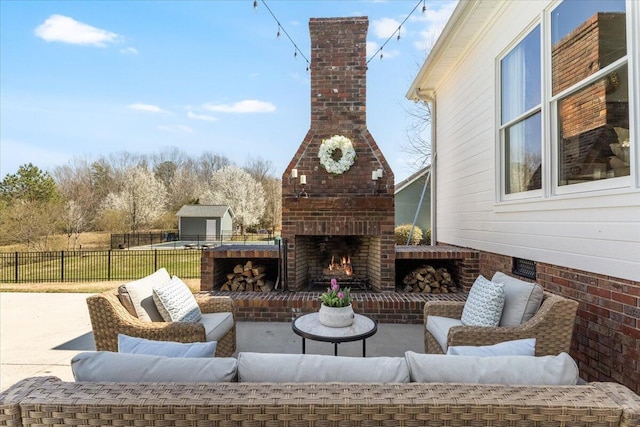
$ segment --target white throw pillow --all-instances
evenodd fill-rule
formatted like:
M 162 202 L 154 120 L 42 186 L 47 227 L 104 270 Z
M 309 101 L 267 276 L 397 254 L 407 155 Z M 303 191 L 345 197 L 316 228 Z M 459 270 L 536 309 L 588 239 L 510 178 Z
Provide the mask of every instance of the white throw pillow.
M 409 370 L 404 357 L 369 357 L 365 358 L 338 356 L 298 354 L 279 354 L 240 352 L 238 358 L 238 382 L 272 382 L 276 383 L 293 382 L 351 382 L 374 383 L 405 383 L 410 381 Z
M 135 310 L 136 315 L 140 320 L 147 321 L 164 321 L 158 310 L 153 299 L 153 287 L 159 285 L 167 283 L 172 279 L 165 268 L 161 268 L 155 272 L 141 279 L 126 283 L 119 288 L 120 299 L 129 298 Z
M 500 272 L 496 272 L 492 278 L 492 282 L 504 284 L 505 300 L 503 311 L 499 326 L 517 326 L 529 320 L 537 311 L 542 303 L 544 291 L 540 285 L 523 281 Z
M 120 353 L 104 351 L 98 352 L 87 352 L 79 353 L 71 359 L 71 366 L 75 381 L 108 382 L 225 382 L 234 381 L 237 373 L 237 360 L 231 357 L 197 358 L 179 358 L 149 355 Z
M 450 346 L 447 350 L 446 354 L 451 355 L 478 356 L 482 357 L 495 356 L 519 355 L 520 356 L 535 356 L 535 348 L 536 338 L 531 338 L 529 339 L 525 339 L 506 341 L 492 345 L 482 346 Z
M 495 283 L 479 275 L 470 290 L 462 312 L 461 320 L 464 325 L 473 326 L 495 327 L 499 324 L 503 309 L 505 296 L 504 291 L 504 284 L 500 283 Z
M 556 356 L 502 356 L 488 357 L 423 354 L 407 351 L 405 355 L 411 374 L 411 382 L 418 382 L 464 383 L 477 384 L 545 385 L 576 385 L 579 378 L 578 366 L 568 353 L 561 353 Z
M 153 287 L 153 299 L 157 308 L 165 322 L 198 322 L 201 318 L 201 311 L 193 294 L 186 284 L 175 276 L 167 283 Z
M 123 353 L 138 354 L 155 355 L 169 357 L 184 357 L 188 358 L 207 357 L 214 357 L 218 341 L 204 342 L 183 343 L 170 341 L 158 341 L 135 337 L 131 337 L 123 334 L 118 334 L 118 352 Z

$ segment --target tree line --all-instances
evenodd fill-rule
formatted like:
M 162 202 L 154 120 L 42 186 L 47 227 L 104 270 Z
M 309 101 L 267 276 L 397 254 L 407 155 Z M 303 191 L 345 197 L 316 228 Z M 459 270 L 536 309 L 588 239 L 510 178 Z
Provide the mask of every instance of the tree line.
M 84 157 L 74 158 L 64 165 L 55 167 L 52 172 L 44 171 L 31 163 L 20 166 L 16 174 L 7 174 L 0 183 L 0 245 L 23 243 L 31 250 L 50 250 L 52 235 L 63 233 L 67 236 L 67 250 L 75 250 L 81 233 L 91 231 L 104 231 L 113 233 L 140 232 L 155 229 L 177 229 L 176 213 L 184 204 L 228 204 L 235 213 L 234 225 L 242 231 L 253 228 L 279 229 L 281 221 L 281 181 L 275 175 L 271 161 L 249 157 L 241 168 L 223 156 L 208 151 L 196 156 L 189 155 L 174 147 L 154 154 L 146 155 L 127 152 L 114 153 L 94 160 Z

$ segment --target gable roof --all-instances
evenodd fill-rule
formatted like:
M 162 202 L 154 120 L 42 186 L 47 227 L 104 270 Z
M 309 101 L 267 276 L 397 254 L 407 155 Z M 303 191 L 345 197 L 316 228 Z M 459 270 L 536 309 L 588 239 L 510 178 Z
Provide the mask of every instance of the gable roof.
M 399 183 L 395 185 L 395 190 L 394 194 L 397 194 L 404 189 L 419 179 L 427 175 L 430 170 L 431 166 L 429 165 L 411 175 L 407 178 Z M 430 174 L 427 178 L 430 179 Z
M 228 210 L 232 218 L 234 215 L 232 209 L 227 205 L 183 205 L 176 214 L 176 216 L 181 217 L 223 217 Z

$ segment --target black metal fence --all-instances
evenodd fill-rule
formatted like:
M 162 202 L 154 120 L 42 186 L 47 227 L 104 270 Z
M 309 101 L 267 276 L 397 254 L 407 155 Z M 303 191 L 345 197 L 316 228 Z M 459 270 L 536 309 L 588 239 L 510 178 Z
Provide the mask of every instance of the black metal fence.
M 214 246 L 229 243 L 252 243 L 261 242 L 274 243 L 275 236 L 270 232 L 251 234 L 222 233 L 214 235 L 179 235 L 177 231 L 162 231 L 164 232 L 111 234 L 110 249 L 124 249 L 143 246 L 160 246 L 178 249 L 179 248 L 189 247 Z
M 183 278 L 198 278 L 201 274 L 201 250 L 178 250 L 140 250 L 76 251 L 22 252 L 0 253 L 0 282 L 8 283 L 43 282 L 58 282 L 125 280 L 136 279 L 150 274 L 164 266 L 170 274 Z

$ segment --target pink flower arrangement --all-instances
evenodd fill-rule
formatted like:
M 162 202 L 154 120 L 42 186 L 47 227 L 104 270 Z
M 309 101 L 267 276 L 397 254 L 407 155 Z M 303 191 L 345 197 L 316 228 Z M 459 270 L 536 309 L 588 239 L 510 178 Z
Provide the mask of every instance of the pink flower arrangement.
M 350 288 L 346 287 L 341 289 L 336 279 L 332 278 L 330 283 L 330 287 L 327 288 L 327 291 L 320 296 L 322 303 L 330 307 L 345 307 L 351 304 L 352 300 L 350 293 Z

